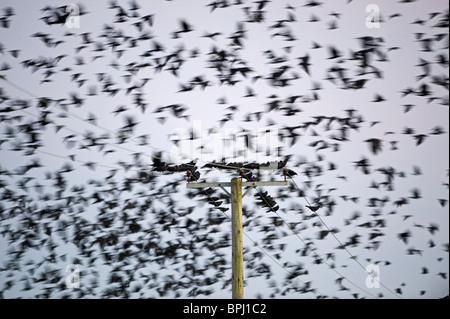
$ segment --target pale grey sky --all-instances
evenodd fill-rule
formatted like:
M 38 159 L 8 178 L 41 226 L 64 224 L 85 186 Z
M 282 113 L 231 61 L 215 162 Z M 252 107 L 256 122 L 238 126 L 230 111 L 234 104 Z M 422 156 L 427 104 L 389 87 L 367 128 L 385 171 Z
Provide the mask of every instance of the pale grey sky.
M 365 266 L 376 262 L 380 268 L 380 281 L 392 291 L 400 288 L 404 298 L 437 298 L 448 294 L 448 206 L 440 206 L 438 199 L 448 200 L 448 150 L 448 29 L 435 27 L 441 17 L 431 13 L 449 14 L 447 1 L 416 1 L 409 3 L 386 1 L 322 1 L 321 6 L 307 6 L 315 1 L 271 1 L 266 4 L 264 23 L 247 22 L 246 12 L 255 12 L 259 2 L 246 1 L 223 8 L 212 10 L 206 5 L 215 1 L 139 1 L 139 16 L 154 14 L 153 26 L 145 25 L 142 32 L 133 23 L 140 19 L 130 17 L 124 23 L 113 23 L 115 11 L 107 1 L 83 2 L 88 14 L 80 16 L 80 29 L 69 29 L 62 25 L 47 26 L 40 18 L 46 14 L 40 10 L 46 6 L 62 6 L 61 1 L 0 1 L 0 8 L 13 7 L 15 13 L 8 28 L 0 28 L 0 64 L 7 63 L 11 69 L 0 72 L 8 81 L 0 80 L 2 93 L 12 98 L 29 100 L 33 106 L 23 112 L 17 111 L 4 116 L 20 115 L 31 121 L 38 112 L 35 98 L 69 99 L 72 91 L 85 100 L 81 107 L 69 106 L 69 114 L 52 104 L 52 120 L 63 127 L 57 132 L 50 126 L 40 136 L 44 142 L 37 153 L 31 157 L 9 150 L 23 137 L 7 137 L 7 128 L 20 123 L 0 121 L 0 166 L 11 171 L 37 157 L 44 167 L 28 172 L 33 181 L 45 185 L 45 192 L 52 193 L 52 180 L 44 180 L 45 172 L 59 169 L 69 161 L 75 170 L 65 175 L 70 184 L 93 188 L 88 179 L 105 180 L 111 169 L 119 169 L 115 179 L 119 183 L 136 172 L 122 170 L 118 162 L 133 163 L 133 153 L 143 152 L 142 161 L 151 164 L 155 149 L 164 149 L 163 156 L 167 160 L 174 145 L 168 138 L 175 129 L 191 129 L 195 121 L 200 121 L 203 130 L 276 129 L 282 134 L 287 134 L 284 128 L 315 120 L 317 116 L 344 118 L 351 108 L 364 119 L 358 130 L 349 131 L 349 142 L 342 142 L 337 153 L 330 149 L 319 150 L 310 144 L 320 140 L 336 143 L 330 136 L 340 133 L 336 121 L 327 129 L 327 120 L 308 129 L 298 129 L 299 139 L 292 147 L 289 139 L 279 141 L 283 155 L 293 155 L 287 166 L 298 173 L 294 180 L 305 192 L 309 201 L 324 195 L 336 203 L 331 214 L 325 208 L 317 212 L 329 227 L 338 229 L 337 238 L 344 242 L 358 232 L 361 243 L 347 248 Z M 324 258 L 332 252 L 335 259 L 329 259 L 339 274 L 325 264 L 315 265 L 313 253 L 303 257 L 298 251 L 304 248 L 304 243 L 284 226 L 276 226 L 272 232 L 279 236 L 274 245 L 287 244 L 282 252 L 263 243 L 267 233 L 260 230 L 263 225 L 271 225 L 273 217 L 257 207 L 253 196 L 245 197 L 244 205 L 254 219 L 245 231 L 273 256 L 279 254 L 279 265 L 265 255 L 259 261 L 271 266 L 272 278 L 252 277 L 258 268 L 246 269 L 245 296 L 259 296 L 285 298 L 315 298 L 316 293 L 301 294 L 293 290 L 281 294 L 286 288 L 302 284 L 295 280 L 285 281 L 286 273 L 280 265 L 292 266 L 301 263 L 308 273 L 297 277 L 329 297 L 352 298 L 355 292 L 360 297 L 372 298 L 380 293 L 386 298 L 397 298 L 384 288 L 367 289 L 365 285 L 367 275 L 331 235 L 317 241 L 318 233 L 325 228 L 317 218 L 303 219 L 311 212 L 305 208 L 306 202 L 293 187 L 289 189 L 266 189 L 279 203 L 281 216 L 289 223 L 300 222 L 297 235 L 305 241 L 312 241 L 316 252 Z M 210 68 L 213 48 L 235 54 L 240 59 L 231 65 L 238 67 L 248 66 L 254 71 L 246 77 L 238 73 L 236 85 L 220 84 L 216 69 Z M 373 53 L 372 65 L 382 72 L 382 78 L 373 73 L 357 75 L 359 61 L 347 59 L 362 48 L 358 38 L 365 36 L 381 38 L 379 55 Z M 0 273 L 1 290 L 11 277 L 16 285 L 2 293 L 4 297 L 31 297 L 49 286 L 34 283 L 31 290 L 22 291 L 23 277 L 34 277 L 21 269 L 7 269 Z M 104 25 L 114 26 L 131 39 L 146 35 L 153 39 L 138 41 L 134 48 L 128 41 L 121 46 L 124 51 L 120 56 L 105 45 L 106 51 L 94 51 L 96 42 L 108 43 L 104 35 Z M 354 163 L 365 157 L 371 161 L 371 170 L 392 167 L 406 176 L 395 178 L 393 191 L 370 188 L 372 182 L 381 183 L 385 178 L 378 170 L 366 176 L 354 168 Z M 150 283 L 132 297 L 158 297 L 158 288 L 164 285 L 166 275 L 183 282 L 183 266 L 167 262 L 154 286 Z M 174 210 L 182 210 L 194 205 L 190 218 L 204 221 L 209 212 L 209 206 L 190 202 L 182 182 L 176 190 Z M 138 186 L 132 191 L 113 193 L 125 206 L 140 190 L 154 194 L 165 185 L 183 176 L 158 176 L 154 184 Z M 74 258 L 83 259 L 71 241 L 65 243 L 56 236 L 58 256 L 67 256 L 49 264 L 64 276 L 65 266 Z M 73 141 L 81 141 L 85 132 L 94 132 L 95 136 L 110 135 L 104 148 L 79 149 L 80 144 L 67 148 L 66 137 L 73 134 Z M 45 83 L 45 68 L 34 72 L 22 64 L 28 59 L 55 57 L 65 54 Z M 100 274 L 94 297 L 99 297 L 106 286 L 102 282 L 112 270 L 98 261 L 96 268 L 84 269 L 80 284 L 88 282 L 97 270 Z M 346 69 L 346 75 L 352 80 L 369 79 L 362 90 L 346 89 L 337 76 L 334 82 L 327 79 L 338 66 Z M 117 146 L 114 134 L 123 126 L 126 114 L 139 122 L 130 140 Z M 285 117 L 280 109 L 267 112 L 269 103 L 275 100 L 285 101 L 295 95 L 301 96 L 292 106 L 302 111 Z M 272 86 L 265 77 L 284 65 L 291 67 L 285 74 L 286 78 L 295 78 L 288 87 Z M 149 79 L 141 91 L 147 107 L 144 113 L 133 104 L 133 92 L 127 96 L 125 89 L 144 80 Z M 379 28 L 368 29 L 365 24 L 367 6 L 374 3 L 380 7 L 382 22 Z M 437 98 L 429 102 L 428 97 L 413 94 L 403 97 L 401 92 L 408 88 L 418 91 L 423 83 L 427 83 Z M 112 97 L 103 91 L 98 79 L 103 76 L 109 77 L 121 91 Z M 154 113 L 159 107 L 176 104 L 186 107 L 187 118 L 175 118 L 169 110 Z M 172 59 L 159 72 L 155 66 L 177 51 L 183 61 L 176 77 L 169 68 L 180 64 Z M 196 263 L 204 268 L 219 252 L 230 258 L 229 247 L 195 258 Z M 198 76 L 208 79 L 210 85 L 204 89 L 198 86 L 187 92 L 177 92 Z M 1 268 L 7 268 L 8 250 L 15 246 L 0 236 Z M 384 235 L 372 240 L 368 239 L 375 229 L 357 226 L 383 218 L 386 227 L 374 227 Z M 295 165 L 305 158 L 308 166 L 321 165 L 324 173 L 309 178 L 303 174 L 306 165 Z M 221 282 L 211 286 L 214 298 L 229 298 L 231 287 L 222 288 Z M 371 138 L 382 139 L 384 147 L 379 154 L 373 155 L 365 141 Z M 168 231 L 160 233 L 162 247 L 173 241 L 189 239 Z M 409 200 L 409 204 L 398 208 L 393 202 L 410 196 L 415 188 L 420 189 L 422 198 Z M 65 41 L 54 47 L 48 47 L 37 37 L 31 36 L 38 32 L 46 33 L 54 41 Z M 247 266 L 258 248 L 244 235 Z M 20 262 L 30 259 L 40 262 L 49 256 L 41 251 L 30 250 Z M 172 33 L 180 29 L 180 20 L 188 21 L 194 30 L 174 39 Z M 242 47 L 230 45 L 241 24 L 246 29 Z M 214 171 L 201 176 L 209 181 L 229 179 L 229 175 Z M 151 63 L 132 75 L 130 82 L 125 76 L 133 63 Z M 96 220 L 98 206 L 93 205 L 81 215 L 92 222 Z M 439 39 L 443 33 L 443 40 L 435 41 L 430 52 L 423 50 L 421 39 Z M 430 61 L 430 74 L 421 81 L 416 79 L 424 70 L 418 63 Z M 1 176 L 19 194 L 24 194 L 16 185 L 20 177 Z M 154 198 L 152 204 L 154 210 L 167 210 L 168 201 Z M 311 57 L 309 75 L 298 64 L 307 53 Z M 369 207 L 370 198 L 389 198 L 382 207 Z M 226 220 L 219 228 L 216 241 L 231 230 Z M 329 59 L 329 47 L 336 47 L 344 59 Z M 238 106 L 231 119 L 222 126 L 220 122 L 229 112 L 229 106 Z M 146 58 L 143 53 L 154 48 L 156 42 L 165 49 Z M 408 231 L 413 235 L 406 244 L 398 239 L 398 234 Z M 279 21 L 295 17 L 281 29 L 269 28 Z M 244 121 L 253 112 L 262 112 L 262 120 Z M 77 52 L 86 32 L 93 41 Z M 432 83 L 438 76 L 446 79 L 447 89 Z M 424 143 L 417 146 L 413 135 L 427 134 Z M 346 277 L 341 283 L 350 290 L 340 290 L 336 282 L 340 273 Z M 8 219 L 3 216 L 0 225 L 14 224 L 20 217 Z M 81 164 L 90 160 L 99 164 L 94 171 Z M 147 135 L 150 146 L 139 146 L 141 135 Z M 264 178 L 283 179 L 279 174 L 264 173 Z M 189 289 L 178 289 L 180 297 L 189 297 Z M 123 105 L 129 110 L 117 115 L 112 112 Z M 356 211 L 362 216 L 357 221 L 347 222 Z M 447 59 L 446 67 L 437 63 L 440 54 Z M 438 126 L 447 133 L 439 135 L 430 134 Z M 408 249 L 419 249 L 422 255 L 408 255 Z M 414 166 L 421 167 L 422 175 L 412 175 Z M 387 101 L 376 103 L 371 101 L 379 94 Z M 381 241 L 378 249 L 367 249 L 375 241 Z M 141 225 L 156 223 L 151 215 Z M 161 265 L 151 264 L 146 271 L 155 271 Z M 337 164 L 337 170 L 327 170 L 329 162 Z M 72 290 L 54 291 L 55 298 Z M 431 234 L 428 228 L 438 224 L 439 230 Z M 130 9 L 130 2 L 119 2 L 124 9 Z M 203 36 L 214 32 L 220 32 L 214 39 Z M 414 134 L 403 134 L 406 128 L 414 128 Z M 232 273 L 229 266 L 222 275 L 226 278 Z M 413 104 L 414 108 L 405 113 L 405 104 Z M 295 41 L 286 41 L 286 33 L 295 37 Z M 98 95 L 86 95 L 93 86 Z M 37 207 L 45 207 L 46 203 L 36 200 Z M 29 197 L 37 199 L 39 195 L 30 191 Z M 249 87 L 256 96 L 247 97 Z M 344 200 L 358 196 L 359 202 Z M 159 115 L 167 118 L 163 124 L 158 119 Z M 129 237 L 141 241 L 138 233 Z M 177 297 L 173 291 L 164 297 Z M 10 51 L 20 50 L 17 58 Z M 321 90 L 310 90 L 319 83 Z M 96 122 L 85 121 L 95 115 Z M 313 16 L 320 19 L 316 22 L 309 22 Z M 313 50 L 313 42 L 322 46 Z M 398 149 L 390 149 L 394 140 Z M 214 274 L 215 270 L 209 266 L 208 273 Z M 311 99 L 315 92 L 321 99 Z M 4 207 L 10 209 L 10 203 L 5 201 Z M 85 63 L 77 66 L 80 57 Z M 279 58 L 276 64 L 271 56 Z

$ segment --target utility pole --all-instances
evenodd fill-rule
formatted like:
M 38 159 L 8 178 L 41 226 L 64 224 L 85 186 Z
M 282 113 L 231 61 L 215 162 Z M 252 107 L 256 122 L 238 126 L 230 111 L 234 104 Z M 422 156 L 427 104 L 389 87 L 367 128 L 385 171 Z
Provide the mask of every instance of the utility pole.
M 233 178 L 231 182 L 217 183 L 187 183 L 186 188 L 210 188 L 219 187 L 227 193 L 231 198 L 232 218 L 231 216 L 232 226 L 232 299 L 243 299 L 244 297 L 243 244 L 242 202 L 242 199 L 254 188 L 260 186 L 288 186 L 288 181 L 282 181 L 242 182 L 242 179 L 238 178 Z M 242 187 L 249 187 L 243 195 L 242 193 Z M 227 191 L 225 187 L 231 187 L 231 194 Z
M 232 223 L 232 299 L 243 299 L 244 285 L 243 262 L 243 236 L 242 213 L 242 180 L 239 178 L 233 178 L 231 182 L 231 199 L 232 215 L 231 219 Z

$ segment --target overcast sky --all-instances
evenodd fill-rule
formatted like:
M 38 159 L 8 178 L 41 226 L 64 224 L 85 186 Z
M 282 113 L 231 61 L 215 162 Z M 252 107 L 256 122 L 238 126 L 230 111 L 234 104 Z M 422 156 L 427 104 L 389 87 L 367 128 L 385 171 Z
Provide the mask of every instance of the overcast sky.
M 443 14 L 448 15 L 448 1 L 327 1 L 312 7 L 315 1 L 295 0 L 271 1 L 264 5 L 264 21 L 252 22 L 260 2 L 228 0 L 229 6 L 212 10 L 212 3 L 222 1 L 139 1 L 139 16 L 152 15 L 152 24 L 134 25 L 137 19 L 130 16 L 126 22 L 114 23 L 117 11 L 106 1 L 82 2 L 81 8 L 88 12 L 79 17 L 79 28 L 45 24 L 43 7 L 63 5 L 60 1 L 2 1 L 0 8 L 12 7 L 15 15 L 4 18 L 10 20 L 8 28 L 0 27 L 0 65 L 8 65 L 0 73 L 1 95 L 32 101 L 33 107 L 11 113 L 32 120 L 38 113 L 36 97 L 70 100 L 72 92 L 84 100 L 82 107 L 53 105 L 51 119 L 63 128 L 57 131 L 51 126 L 41 133 L 42 145 L 32 158 L 39 158 L 43 167 L 28 174 L 51 191 L 51 181 L 44 180 L 45 172 L 57 170 L 68 162 L 75 168 L 69 175 L 71 185 L 87 185 L 88 179 L 104 180 L 112 168 L 120 170 L 116 177 L 130 177 L 136 172 L 123 170 L 119 162 L 131 164 L 135 153 L 142 153 L 141 161 L 152 164 L 152 154 L 161 149 L 164 160 L 174 162 L 169 153 L 177 146 L 191 147 L 192 140 L 173 144 L 171 133 L 201 129 L 204 153 L 196 149 L 188 154 L 188 159 L 200 158 L 200 166 L 213 159 L 220 160 L 221 148 L 214 136 L 228 139 L 229 131 L 254 132 L 271 130 L 280 136 L 287 133 L 286 128 L 317 120 L 317 116 L 345 118 L 351 108 L 363 119 L 358 130 L 352 130 L 337 152 L 331 148 L 320 150 L 310 144 L 321 140 L 336 143 L 331 137 L 339 132 L 336 121 L 327 129 L 327 120 L 308 129 L 298 129 L 301 135 L 293 146 L 288 138 L 277 141 L 281 151 L 270 159 L 281 160 L 287 155 L 292 155 L 287 167 L 299 173 L 293 181 L 305 191 L 308 202 L 327 194 L 336 202 L 332 212 L 325 209 L 317 211 L 329 228 L 338 230 L 336 237 L 344 243 L 356 233 L 361 234 L 361 244 L 342 250 L 333 235 L 317 241 L 319 231 L 325 229 L 318 219 L 304 220 L 298 209 L 309 215 L 305 198 L 299 197 L 292 180 L 288 189 L 266 188 L 280 205 L 279 214 L 288 222 L 302 222 L 301 230 L 295 235 L 282 224 L 277 231 L 280 237 L 276 244 L 286 244 L 277 263 L 265 256 L 264 262 L 270 265 L 273 275 L 270 279 L 251 278 L 252 270 L 246 269 L 245 297 L 270 297 L 274 283 L 281 290 L 296 281 L 285 284 L 286 273 L 280 264 L 302 264 L 309 273 L 298 277 L 321 293 L 340 298 L 364 297 L 371 298 L 381 293 L 388 298 L 398 298 L 391 292 L 400 289 L 402 298 L 436 298 L 448 295 L 448 159 L 448 29 L 436 27 Z M 15 124 L 0 122 L 0 166 L 11 171 L 29 162 L 31 158 L 11 149 L 21 143 L 21 136 L 9 137 L 6 130 Z M 251 67 L 252 73 L 236 75 L 237 84 L 221 83 L 216 69 L 211 67 L 212 52 L 223 49 L 237 56 L 236 67 Z M 353 52 L 363 49 L 360 38 L 367 36 L 379 39 L 377 50 L 369 62 L 377 72 L 359 73 L 358 61 L 349 59 Z M 395 177 L 395 189 L 369 187 L 386 179 L 379 171 L 366 175 L 354 167 L 354 162 L 368 157 L 372 169 L 392 167 L 406 177 Z M 132 39 L 144 35 L 150 38 L 114 51 L 106 45 L 105 25 L 114 26 Z M 366 288 L 367 273 L 352 259 L 348 251 L 364 266 L 375 263 L 379 266 L 380 280 L 387 288 Z M 44 68 L 34 71 L 24 66 L 23 60 L 63 56 L 49 75 Z M 304 241 L 312 241 L 316 252 L 325 259 L 330 252 L 338 273 L 325 264 L 314 264 L 314 254 L 302 257 L 297 251 L 304 248 Z M 264 246 L 264 234 L 259 226 L 245 228 L 244 245 L 250 252 L 258 251 L 252 240 Z M 378 219 L 385 220 L 379 247 L 373 249 L 369 230 L 358 225 Z M 126 143 L 118 145 L 114 134 L 124 127 L 126 115 L 139 123 Z M 78 148 L 87 131 L 97 137 L 108 135 L 106 147 Z M 350 81 L 367 79 L 362 90 L 348 89 L 332 68 L 343 67 Z M 244 209 L 261 215 L 260 226 L 271 221 L 270 216 L 256 206 L 254 196 L 244 198 Z M 278 100 L 284 105 L 286 100 L 296 95 L 300 96 L 291 106 L 299 112 L 287 117 L 283 108 L 269 111 L 271 102 Z M 368 28 L 366 7 L 375 3 L 380 10 L 380 28 Z M 284 73 L 290 85 L 276 86 L 267 78 L 283 65 L 291 67 Z M 4 297 L 27 297 L 43 288 L 38 285 L 26 292 L 18 285 L 3 293 Z M 192 206 L 182 182 L 175 195 L 178 209 Z M 302 161 L 323 166 L 325 171 L 318 176 L 305 177 Z M 59 253 L 71 260 L 78 257 L 76 247 L 70 243 L 61 243 Z M 115 96 L 102 91 L 101 77 L 110 77 L 118 91 Z M 223 150 L 227 162 L 254 160 L 241 153 L 230 153 L 232 148 Z M 230 175 L 214 170 L 201 176 L 208 181 L 230 180 Z M 11 274 L 18 281 L 27 274 L 12 270 L 0 273 L 1 290 Z M 366 140 L 372 138 L 383 140 L 383 150 L 377 154 L 372 153 Z M 230 288 L 216 285 L 212 298 L 230 298 Z M 412 196 L 412 189 L 420 189 L 421 199 L 408 199 L 409 204 L 398 207 L 394 201 Z M 177 51 L 182 63 L 171 61 L 160 70 L 155 65 Z M 9 243 L 0 236 L 0 261 L 7 261 Z M 402 94 L 409 88 L 418 93 L 425 82 L 432 90 L 432 95 Z M 206 205 L 197 205 L 191 218 L 203 218 L 210 207 Z M 181 176 L 159 176 L 151 191 Z M 275 297 L 314 298 L 317 294 L 289 292 Z M 194 85 L 188 92 L 181 92 L 197 77 L 207 80 L 209 86 Z M 168 105 L 180 105 L 184 110 L 178 119 L 170 109 L 156 110 Z M 389 198 L 383 207 L 369 207 L 370 198 Z M 63 40 L 60 44 L 46 46 L 36 32 L 47 34 L 51 42 Z M 30 251 L 25 259 L 45 260 L 45 253 Z M 144 110 L 134 104 L 135 92 L 140 92 L 146 106 Z M 262 179 L 283 180 L 279 173 L 263 172 Z M 149 66 L 130 73 L 131 64 L 151 62 Z M 298 64 L 305 55 L 310 56 L 308 72 Z M 19 177 L 0 176 L 13 188 Z M 164 49 L 148 57 L 142 55 L 157 45 Z M 412 235 L 406 244 L 397 235 L 408 230 Z M 330 59 L 330 47 L 337 48 L 342 58 Z M 233 44 L 233 35 L 245 33 L 241 45 Z M 173 34 L 183 29 L 180 21 L 187 21 L 192 31 Z M 417 77 L 424 73 L 423 61 L 429 62 L 430 70 L 423 79 Z M 350 290 L 339 290 L 339 273 L 347 278 L 341 283 Z M 109 268 L 99 265 L 97 269 L 105 279 Z M 99 164 L 94 171 L 82 164 L 91 161 Z M 437 77 L 447 81 L 447 88 L 435 84 Z M 425 141 L 417 146 L 417 134 L 426 134 Z M 435 39 L 428 51 L 422 39 Z M 157 297 L 157 293 L 150 288 L 142 296 Z M 127 88 L 143 83 L 142 87 L 127 94 Z M 85 216 L 94 220 L 96 212 L 93 207 Z M 347 222 L 355 212 L 363 216 L 355 221 Z M 68 147 L 67 138 L 72 134 L 75 147 Z M 225 223 L 220 226 L 223 233 L 230 231 L 230 225 Z M 2 226 L 14 223 L 14 219 L 1 219 Z M 336 163 L 338 170 L 327 170 L 329 163 Z M 155 208 L 164 209 L 165 203 L 155 201 Z M 437 127 L 444 130 L 445 134 L 431 134 Z M 64 274 L 65 264 L 60 259 L 57 264 Z M 408 249 L 420 250 L 421 254 L 408 254 Z M 120 2 L 124 9 L 129 10 L 130 2 Z M 138 145 L 146 134 L 148 145 Z M 123 105 L 127 110 L 119 114 L 114 112 Z M 404 134 L 406 128 L 414 128 L 414 134 Z M 429 229 L 433 224 L 439 227 L 432 235 Z M 282 29 L 272 27 L 285 19 Z M 422 174 L 414 175 L 414 167 L 420 167 Z M 163 237 L 172 240 L 175 235 L 167 232 Z M 379 94 L 385 101 L 373 102 Z M 175 75 L 169 68 L 179 66 Z M 358 203 L 345 199 L 359 197 Z M 87 36 L 93 43 L 83 44 Z M 3 111 L 8 102 L 4 101 L 0 106 Z M 439 54 L 447 63 L 439 63 Z M 223 248 L 223 253 L 231 255 L 231 251 Z M 259 154 L 261 161 L 269 159 Z

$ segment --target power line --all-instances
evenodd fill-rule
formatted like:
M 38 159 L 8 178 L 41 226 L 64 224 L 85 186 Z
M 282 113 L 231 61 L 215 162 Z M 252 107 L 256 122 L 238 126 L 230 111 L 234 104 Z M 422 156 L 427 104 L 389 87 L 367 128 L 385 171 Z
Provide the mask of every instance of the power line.
M 309 249 L 323 262 L 330 268 L 334 270 L 337 274 L 344 278 L 352 284 L 370 295 L 372 295 L 349 280 L 330 265 L 313 250 L 306 243 L 285 221 L 270 205 L 257 189 L 258 192 L 270 208 L 283 222 L 305 245 Z M 96 127 L 104 131 L 122 138 L 127 136 L 120 133 L 115 132 L 92 122 L 93 121 L 88 121 L 69 111 L 59 107 L 59 109 L 65 112 L 72 117 Z M 229 170 L 253 171 L 254 169 L 217 163 L 214 161 L 206 164 L 212 166 L 209 168 L 223 168 Z M 61 126 L 53 121 L 48 121 L 49 124 L 53 124 L 57 126 L 57 129 L 64 129 L 94 141 L 100 140 L 100 139 L 78 132 L 65 126 Z M 108 142 L 103 142 L 104 144 L 124 150 L 136 154 L 136 153 L 145 155 L 158 160 L 163 160 L 161 157 L 144 153 L 138 152 L 116 144 L 112 144 Z M 8 141 L 18 147 L 26 147 L 31 148 L 43 154 L 63 159 L 67 159 L 63 156 L 59 155 L 50 152 L 44 151 L 34 147 L 23 145 Z M 37 99 L 41 100 L 43 99 L 3 77 L 1 79 L 17 89 Z M 74 159 L 71 160 L 86 165 L 90 165 L 94 164 L 100 167 L 112 169 L 116 169 L 116 167 L 109 166 L 101 164 Z M 360 266 L 368 273 L 355 257 L 345 248 L 336 236 L 332 233 L 333 235 L 340 244 Z M 39 117 L 23 109 L 22 108 L 14 111 L 21 111 L 28 115 L 39 119 Z M 168 151 L 157 148 L 147 144 L 144 145 L 162 152 L 169 153 Z M 314 212 L 330 232 L 332 232 L 316 212 Z M 258 245 L 257 245 L 261 250 L 273 260 L 276 261 Z M 196 164 L 186 163 L 187 166 L 196 167 Z M 303 196 L 309 206 L 310 204 L 307 198 Z M 292 275 L 293 274 L 283 267 L 284 270 Z M 246 235 L 252 242 L 256 244 L 247 234 Z M 133 169 L 136 171 L 145 171 L 141 169 Z M 211 196 L 205 191 L 205 192 L 211 200 Z M 222 212 L 228 217 L 226 213 L 223 210 Z M 391 290 L 383 285 L 383 286 L 390 291 Z M 297 186 L 294 181 L 295 186 L 300 190 Z M 289 175 L 291 179 L 293 178 Z
M 278 213 L 273 207 L 265 198 L 260 192 L 257 188 L 256 189 L 260 195 L 260 196 L 266 203 L 270 210 L 274 212 L 282 221 L 284 225 L 286 225 L 299 240 L 305 245 L 307 249 L 312 251 L 319 260 L 325 264 L 342 278 L 346 280 L 351 284 L 357 288 L 363 291 L 367 294 L 372 296 L 372 297 L 376 298 L 377 297 L 368 292 L 353 282 L 338 271 L 332 266 L 328 263 L 313 249 L 295 232 L 293 228 L 289 226 L 289 225 Z
M 268 257 L 285 271 L 294 278 L 306 286 L 307 286 L 307 283 L 306 283 L 293 273 L 288 270 L 281 264 L 263 248 L 254 240 L 250 237 L 245 230 L 242 230 L 243 234 L 256 246 Z M 210 201 L 215 203 L 214 205 L 217 209 L 218 207 L 217 200 L 214 199 L 209 193 L 209 192 L 204 189 L 202 189 L 202 190 L 207 196 L 210 200 Z M 327 296 L 321 292 L 317 289 L 313 289 L 311 290 L 315 293 L 316 291 L 322 295 L 323 296 Z M 228 218 L 231 222 L 231 218 L 226 214 L 224 210 L 219 210 Z M 197 179 L 192 175 L 196 183 L 199 183 L 198 179 Z
M 92 122 L 84 119 L 73 113 L 59 106 L 59 110 L 60 110 L 77 119 L 85 123 L 89 124 L 106 132 L 114 135 L 120 138 L 128 138 L 128 137 L 120 133 L 115 132 L 109 129 Z M 207 162 L 206 165 L 202 168 L 209 168 L 205 166 L 210 165 L 210 169 L 217 168 L 221 168 L 229 170 L 242 170 L 246 171 L 261 170 L 268 170 L 266 169 L 259 169 L 240 167 L 225 164 L 213 162 Z M 154 159 L 163 160 L 160 156 L 151 155 L 133 150 L 127 148 L 116 144 L 112 144 L 108 142 L 102 142 L 107 145 L 129 152 L 135 154 L 137 153 Z M 76 131 L 65 126 L 62 127 L 52 120 L 47 123 L 56 125 L 57 129 L 64 129 L 89 139 L 93 141 L 97 141 L 101 139 L 99 139 Z M 7 83 L 19 90 L 36 99 L 41 100 L 44 98 L 39 97 L 31 92 L 23 88 L 9 80 L 5 78 L 0 78 Z M 147 143 L 143 145 L 158 151 L 162 153 L 170 154 L 170 152 L 163 149 L 157 148 Z M 28 115 L 32 116 L 39 119 L 39 117 L 23 109 L 16 110 L 17 111 L 21 111 Z M 194 167 L 196 166 L 191 164 L 188 163 L 184 164 Z M 174 165 L 176 163 L 168 163 Z M 53 102 L 58 102 L 56 101 L 50 101 Z M 56 103 L 58 106 L 60 104 Z
M 351 281 L 340 273 L 323 259 L 315 250 L 311 248 L 278 213 L 267 201 L 265 198 L 257 188 L 255 188 L 261 197 L 269 207 L 282 221 L 305 246 L 310 250 L 326 265 L 340 276 L 359 289 L 374 297 L 376 297 L 369 293 Z M 357 259 L 342 243 L 323 220 L 317 212 L 313 211 L 322 223 L 344 249 L 350 255 L 351 259 L 354 259 L 362 269 L 376 280 L 387 290 L 398 297 L 402 298 L 396 294 L 365 269 L 365 268 Z M 12 141 L 8 140 L 9 143 L 21 148 L 30 148 L 40 153 L 62 159 L 70 159 L 64 156 L 41 150 L 31 146 L 19 144 Z M 115 169 L 119 168 L 93 162 L 89 162 L 76 159 L 71 159 L 73 161 L 89 166 L 94 164 L 97 166 L 110 169 Z M 278 264 L 287 272 L 292 275 L 294 275 L 281 265 L 271 256 L 260 247 L 249 235 L 244 232 L 247 237 L 267 255 Z M 209 194 L 209 193 L 204 190 L 205 193 L 211 201 L 217 203 Z M 146 171 L 148 170 L 136 169 L 130 169 L 139 172 Z M 295 186 L 300 190 L 298 186 L 290 175 L 289 175 Z M 230 219 L 228 215 L 223 211 L 221 211 L 226 217 Z M 302 197 L 310 204 L 305 196 Z M 299 280 L 304 284 L 304 281 Z
M 381 282 L 380 282 L 378 278 L 366 270 L 366 269 L 359 261 L 347 248 L 339 239 L 320 216 L 315 210 L 311 209 L 316 216 L 318 217 L 321 222 L 332 235 L 336 240 L 339 244 L 349 255 L 358 265 L 361 268 L 375 280 L 387 290 L 391 293 L 397 297 L 402 299 L 403 298 L 394 292 L 388 287 Z M 298 186 L 295 181 L 289 173 L 288 175 L 298 190 L 301 191 L 301 190 Z M 309 206 L 311 205 L 305 196 L 302 197 L 307 201 Z
M 89 166 L 95 165 L 96 166 L 111 169 L 124 169 L 121 167 L 115 167 L 102 164 L 100 164 L 96 162 L 85 161 L 74 158 L 73 159 L 69 157 L 64 156 L 49 152 L 41 150 L 41 149 L 30 146 L 17 143 L 11 140 L 8 140 L 9 143 L 16 146 L 20 148 L 28 148 L 32 149 L 37 152 L 40 153 L 57 158 L 66 160 L 70 160 L 74 162 L 76 162 Z M 142 170 L 138 170 L 134 169 L 137 171 L 141 171 Z

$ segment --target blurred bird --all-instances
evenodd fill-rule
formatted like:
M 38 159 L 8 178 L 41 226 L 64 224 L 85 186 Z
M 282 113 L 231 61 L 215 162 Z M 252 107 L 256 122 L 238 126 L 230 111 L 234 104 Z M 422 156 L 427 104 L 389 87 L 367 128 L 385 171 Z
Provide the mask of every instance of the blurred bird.
M 311 210 L 311 211 L 315 212 L 324 206 L 321 205 L 323 204 L 318 204 L 316 205 L 307 205 L 305 206 Z

